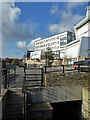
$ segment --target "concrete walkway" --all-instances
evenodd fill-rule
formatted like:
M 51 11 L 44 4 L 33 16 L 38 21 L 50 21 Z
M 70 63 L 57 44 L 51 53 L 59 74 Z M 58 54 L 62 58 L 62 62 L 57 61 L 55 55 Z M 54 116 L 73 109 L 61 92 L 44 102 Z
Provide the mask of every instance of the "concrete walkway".
M 2 120 L 22 120 L 22 116 L 23 102 L 24 99 L 23 98 L 22 90 L 23 80 L 23 68 L 17 68 L 16 71 L 16 75 L 14 77 L 12 76 L 9 86 L 7 94 L 6 105 L 5 103 L 5 108 Z
M 15 77 L 12 77 L 12 83 L 11 81 L 9 87 L 12 88 L 22 88 L 23 84 L 24 74 L 24 69 L 19 67 L 17 68 L 16 69 L 16 73 Z

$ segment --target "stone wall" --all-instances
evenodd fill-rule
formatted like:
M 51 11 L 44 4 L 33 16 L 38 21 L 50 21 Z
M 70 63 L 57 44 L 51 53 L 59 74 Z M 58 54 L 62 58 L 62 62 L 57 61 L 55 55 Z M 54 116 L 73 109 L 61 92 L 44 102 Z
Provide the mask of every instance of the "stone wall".
M 87 119 L 88 120 L 90 120 L 90 90 L 86 88 L 82 88 L 82 101 L 83 99 L 82 107 L 83 117 Z
M 4 112 L 5 108 L 6 101 L 8 92 L 7 89 L 4 89 L 2 93 L 2 96 L 0 98 L 0 120 L 1 120 L 2 117 Z
M 47 102 L 54 103 L 62 102 L 71 101 L 82 100 L 82 86 L 80 85 L 78 86 L 58 86 L 50 87 L 52 86 L 47 87 L 43 87 L 29 88 L 28 91 L 28 97 L 30 101 L 32 104 L 39 103 L 43 103 Z
M 55 72 L 51 72 L 53 73 L 48 73 L 44 74 L 44 86 L 75 86 L 76 84 L 76 86 L 80 85 L 85 86 L 89 86 L 90 73 L 83 73 L 85 72 L 81 73 L 76 72 L 74 73 L 65 73 Z

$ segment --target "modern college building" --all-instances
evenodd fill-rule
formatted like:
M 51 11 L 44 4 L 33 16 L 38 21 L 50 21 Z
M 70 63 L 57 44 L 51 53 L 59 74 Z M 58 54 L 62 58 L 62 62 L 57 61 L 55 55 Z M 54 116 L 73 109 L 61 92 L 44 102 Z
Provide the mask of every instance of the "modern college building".
M 62 60 L 62 63 L 60 61 L 60 64 L 69 64 L 73 64 L 74 61 L 83 60 L 86 58 L 90 57 L 90 26 L 89 28 L 90 24 L 90 6 L 88 6 L 86 16 L 83 20 L 74 27 L 75 34 L 69 31 L 66 31 L 62 33 L 48 37 L 48 38 L 41 39 L 35 42 L 35 51 L 33 52 L 31 52 L 30 56 L 30 60 L 28 61 L 39 61 L 39 62 L 44 60 L 45 52 L 47 52 L 47 48 L 49 47 L 53 53 L 53 56 L 55 60 L 60 60 L 58 61 Z
M 31 55 L 32 59 L 37 59 L 42 60 L 39 58 L 42 58 L 38 56 L 38 59 L 37 57 L 37 53 L 39 55 L 41 52 L 41 56 L 44 55 L 47 50 L 48 46 L 54 54 L 54 58 L 57 59 L 63 58 L 64 54 L 63 50 L 65 49 L 66 44 L 70 43 L 71 41 L 75 40 L 75 34 L 71 32 L 68 31 L 61 33 L 44 39 L 42 39 L 40 40 L 35 42 L 35 50 Z M 44 59 L 43 57 L 42 59 Z

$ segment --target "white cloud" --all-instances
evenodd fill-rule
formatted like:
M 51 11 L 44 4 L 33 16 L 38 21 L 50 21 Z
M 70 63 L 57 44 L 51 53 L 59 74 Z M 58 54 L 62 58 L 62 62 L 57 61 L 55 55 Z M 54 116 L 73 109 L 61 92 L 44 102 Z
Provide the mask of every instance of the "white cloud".
M 23 42 L 19 41 L 16 45 L 16 47 L 23 50 L 27 50 L 28 49 L 34 51 L 35 49 L 35 42 L 41 39 L 40 37 L 38 38 L 37 38 L 33 40 L 27 45 L 26 42 Z
M 48 31 L 52 34 L 61 33 L 59 32 L 68 31 L 73 31 L 74 29 L 74 25 L 75 25 L 81 21 L 81 20 L 85 17 L 78 14 L 74 14 L 73 16 L 71 8 L 72 9 L 73 8 L 77 5 L 72 5 L 72 7 L 70 8 L 68 4 L 70 3 L 68 3 L 66 7 L 68 9 L 66 9 L 63 11 L 62 11 L 58 9 L 57 14 L 59 15 L 60 13 L 60 16 L 57 17 L 61 20 L 56 24 L 49 24 L 47 28 L 48 28 Z
M 84 4 L 83 0 L 80 1 L 82 2 L 74 2 L 76 1 L 72 2 L 68 2 L 67 5 L 68 9 L 71 9 L 76 7 L 79 6 L 79 7 L 83 5 Z
M 26 22 L 20 23 L 18 21 L 20 17 L 20 16 L 22 13 L 21 9 L 14 5 L 16 4 L 13 2 L 0 2 L 0 15 L 2 19 L 0 19 L 0 33 L 2 36 L 0 43 L 0 48 L 1 48 L 2 47 L 2 51 L 1 53 L 1 49 L 0 50 L 0 57 L 2 53 L 2 55 L 2 57 L 11 56 L 9 55 L 13 56 L 9 53 L 13 50 L 10 50 L 11 45 L 11 43 L 13 47 L 15 47 L 15 44 L 13 44 L 10 42 L 17 40 L 21 40 L 19 41 L 23 40 L 23 41 L 27 40 L 32 39 L 34 38 L 34 34 L 33 34 L 35 29 L 39 26 L 38 25 L 37 23 Z M 24 50 L 25 49 L 27 49 L 27 44 L 26 46 L 25 42 L 19 42 L 17 45 L 20 48 Z M 16 56 L 18 55 L 13 54 Z M 2 41 L 2 45 L 1 43 Z
M 16 45 L 17 47 L 23 50 L 25 50 L 27 47 L 26 42 L 23 42 L 19 41 Z
M 50 13 L 53 15 L 57 13 L 58 9 L 58 8 L 57 4 L 53 4 L 50 10 Z
M 21 23 L 23 24 L 17 23 L 17 21 L 19 18 L 21 14 L 21 9 L 15 6 L 15 3 L 8 2 L 6 3 L 2 3 L 2 33 L 3 39 L 9 40 L 13 41 L 11 40 L 21 40 L 32 39 L 33 37 L 33 32 L 36 28 L 38 25 L 37 23 Z

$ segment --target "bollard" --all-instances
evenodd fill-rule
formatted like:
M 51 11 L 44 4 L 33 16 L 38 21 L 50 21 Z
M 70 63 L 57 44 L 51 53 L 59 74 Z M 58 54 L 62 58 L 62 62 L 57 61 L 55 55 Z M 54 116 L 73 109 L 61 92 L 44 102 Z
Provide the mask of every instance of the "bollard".
M 63 67 L 63 74 L 64 72 L 64 65 L 62 65 Z
M 44 86 L 43 83 L 44 82 L 43 75 L 43 68 L 41 68 L 42 72 L 41 70 L 41 86 L 43 87 Z
M 80 69 L 80 65 L 78 65 L 78 72 L 82 71 Z
M 45 74 L 46 72 L 46 65 L 45 67 Z

